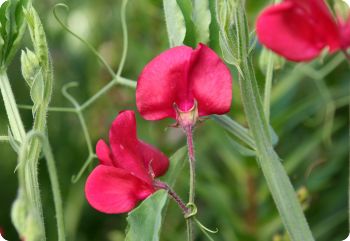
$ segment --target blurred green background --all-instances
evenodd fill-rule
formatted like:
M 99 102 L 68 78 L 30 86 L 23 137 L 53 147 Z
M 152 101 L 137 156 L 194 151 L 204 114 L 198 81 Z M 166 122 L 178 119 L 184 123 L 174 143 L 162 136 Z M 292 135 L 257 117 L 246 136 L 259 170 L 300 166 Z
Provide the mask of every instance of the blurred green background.
M 317 241 L 337 241 L 345 239 L 349 233 L 348 224 L 349 132 L 349 66 L 340 53 L 308 64 L 286 63 L 283 68 L 275 71 L 272 96 L 271 123 L 280 138 L 276 148 L 300 197 L 308 220 Z M 197 126 L 195 133 L 195 143 L 197 159 L 197 203 L 199 210 L 198 217 L 207 227 L 219 229 L 219 233 L 213 236 L 215 240 L 236 241 L 264 240 L 285 241 L 283 227 L 256 160 L 241 154 L 230 141 L 229 134 L 210 119 Z M 97 212 L 87 204 L 84 194 L 84 185 L 88 172 L 97 164 L 96 159 L 76 184 L 71 182 L 72 176 L 78 173 L 87 158 L 88 152 L 82 129 L 75 113 L 50 112 L 48 118 L 48 133 L 56 161 L 64 204 L 68 238 L 72 241 L 123 241 L 126 215 L 109 215 Z M 110 81 L 111 77 L 95 56 L 84 45 L 62 29 L 53 16 L 52 9 L 58 1 L 38 0 L 33 2 L 42 19 L 47 35 L 54 66 L 55 85 L 51 106 L 72 106 L 61 94 L 62 85 L 75 80 L 79 84 L 79 88 L 72 89 L 72 93 L 81 104 Z M 65 2 L 70 8 L 69 13 L 59 11 L 61 18 L 65 18 L 68 24 L 73 31 L 89 41 L 116 71 L 123 47 L 120 13 L 121 0 L 76 0 Z M 168 47 L 168 43 L 161 0 L 130 0 L 127 9 L 127 20 L 129 35 L 129 45 L 126 63 L 122 76 L 135 80 L 145 64 L 155 56 Z M 120 110 L 127 109 L 136 110 L 134 90 L 117 85 L 86 110 L 84 114 L 93 144 L 100 138 L 107 140 L 110 124 Z M 0 226 L 4 230 L 6 239 L 12 241 L 19 240 L 10 220 L 10 209 L 17 192 L 17 177 L 14 171 L 16 164 L 16 155 L 7 142 L 0 142 L 0 181 L 1 185 L 0 212 Z M 147 122 L 138 117 L 138 130 L 140 138 L 158 147 L 169 156 L 186 143 L 180 129 L 166 128 L 172 121 Z M 45 219 L 49 241 L 56 240 L 55 218 L 52 196 L 45 161 L 41 160 L 39 169 Z M 171 201 L 162 230 L 162 240 L 167 241 L 185 240 L 185 222 L 177 206 Z M 9 76 L 18 104 L 31 104 L 29 92 L 20 72 L 19 54 L 10 66 Z M 234 97 L 230 116 L 245 125 L 245 121 L 236 79 L 234 81 Z M 257 14 L 268 2 L 262 1 L 248 1 L 248 15 L 250 24 L 253 29 Z M 188 173 L 185 169 L 174 189 L 186 200 L 188 188 Z M 217 27 L 213 16 L 211 27 L 210 46 L 220 54 Z M 0 135 L 7 135 L 7 121 L 3 103 L 0 101 Z M 259 58 L 262 48 L 258 45 L 255 52 L 256 74 L 263 88 L 264 75 L 259 66 Z M 32 122 L 31 111 L 22 109 L 21 114 L 28 131 Z M 196 46 L 191 37 L 191 26 L 188 26 L 187 45 Z M 31 46 L 27 33 L 22 48 Z M 196 240 L 207 240 L 199 231 Z

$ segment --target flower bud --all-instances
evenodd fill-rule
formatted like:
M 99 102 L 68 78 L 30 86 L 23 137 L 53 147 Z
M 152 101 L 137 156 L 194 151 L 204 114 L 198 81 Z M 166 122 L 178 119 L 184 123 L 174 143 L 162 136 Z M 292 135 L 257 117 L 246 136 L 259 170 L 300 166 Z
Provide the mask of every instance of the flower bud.
M 40 226 L 38 218 L 34 213 L 30 213 L 27 218 L 26 223 L 26 230 L 24 234 L 22 235 L 21 236 L 22 239 L 25 239 L 25 241 L 37 241 L 42 239 L 43 238 L 43 234 L 41 229 Z
M 25 50 L 27 51 L 23 51 L 22 49 L 21 58 L 21 66 L 22 74 L 23 76 L 30 88 L 32 87 L 34 80 L 40 70 L 39 60 L 38 59 L 35 53 L 28 49 Z
M 43 235 L 39 220 L 37 215 L 29 210 L 29 203 L 25 195 L 23 190 L 20 188 L 18 192 L 17 197 L 12 206 L 11 215 L 12 222 L 16 229 L 21 239 L 27 241 L 37 241 L 42 239 Z
M 27 201 L 24 194 L 22 189 L 20 188 L 18 191 L 17 197 L 13 204 L 12 203 L 11 216 L 12 222 L 14 226 L 21 237 L 25 232 L 28 212 Z

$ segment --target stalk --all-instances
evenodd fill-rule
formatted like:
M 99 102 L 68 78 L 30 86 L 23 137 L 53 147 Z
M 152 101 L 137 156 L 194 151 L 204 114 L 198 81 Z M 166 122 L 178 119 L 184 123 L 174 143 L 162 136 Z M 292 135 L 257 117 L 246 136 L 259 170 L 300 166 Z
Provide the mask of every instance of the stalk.
M 0 73 L 0 89 L 1 93 L 4 103 L 6 112 L 9 122 L 9 126 L 15 140 L 21 143 L 24 141 L 25 137 L 25 129 L 17 107 L 16 101 L 9 81 L 7 73 L 5 68 L 1 68 Z M 18 177 L 20 186 L 24 186 L 21 184 L 24 184 L 24 179 L 23 168 L 19 168 L 18 173 Z
M 235 20 L 238 45 L 239 45 L 238 52 L 239 65 L 242 74 L 239 79 L 240 89 L 247 121 L 255 141 L 257 157 L 271 193 L 286 229 L 290 237 L 294 241 L 313 241 L 314 239 L 307 223 L 301 207 L 289 178 L 281 163 L 281 161 L 274 149 L 271 141 L 269 129 L 256 80 L 254 70 L 251 61 L 250 56 L 248 56 L 249 42 L 247 38 L 248 29 L 243 6 L 241 2 L 235 13 Z
M 188 125 L 184 127 L 185 134 L 186 133 L 188 150 L 189 160 L 190 174 L 190 178 L 189 199 L 189 203 L 190 205 L 194 205 L 195 201 L 195 164 L 196 162 L 194 153 L 193 134 L 193 129 L 192 125 Z M 190 241 L 194 240 L 193 229 L 193 220 L 192 216 L 190 216 L 186 218 L 187 232 L 187 237 L 188 241 Z
M 6 71 L 3 67 L 0 71 L 0 88 L 2 97 L 4 102 L 5 108 L 9 121 L 10 128 L 14 138 L 19 142 L 23 141 L 25 137 L 25 130 L 19 113 L 13 93 L 11 87 Z
M 46 136 L 41 132 L 32 130 L 28 134 L 22 145 L 23 150 L 20 154 L 20 158 L 26 157 L 27 145 L 33 143 L 39 147 L 43 149 L 47 163 L 47 165 L 54 201 L 57 223 L 58 241 L 65 241 L 65 233 L 63 213 L 61 193 L 60 192 L 58 177 L 54 159 L 50 145 Z M 37 176 L 30 173 L 29 172 L 31 179 L 35 181 Z M 39 185 L 34 192 L 34 196 L 35 195 L 40 194 L 39 189 Z M 40 201 L 40 195 L 39 195 L 39 199 L 35 199 L 36 201 Z M 40 204 L 37 208 L 41 208 L 41 201 Z M 36 170 L 36 166 L 32 165 Z M 41 238 L 45 240 L 45 236 Z M 34 177 L 32 179 L 32 174 Z

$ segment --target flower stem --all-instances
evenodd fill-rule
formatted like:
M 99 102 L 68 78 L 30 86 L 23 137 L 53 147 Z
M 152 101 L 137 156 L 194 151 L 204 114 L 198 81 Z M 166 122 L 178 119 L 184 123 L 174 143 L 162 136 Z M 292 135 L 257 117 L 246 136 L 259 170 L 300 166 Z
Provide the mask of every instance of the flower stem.
M 190 210 L 182 200 L 178 194 L 174 191 L 171 188 L 167 183 L 159 181 L 160 180 L 154 180 L 153 185 L 158 188 L 166 190 L 171 198 L 177 203 L 179 207 L 182 211 L 184 215 L 186 215 L 188 214 Z
M 183 127 L 184 130 L 186 134 L 187 139 L 188 153 L 189 157 L 190 177 L 189 198 L 189 204 L 194 204 L 195 198 L 195 163 L 196 163 L 194 151 L 193 136 L 193 127 L 192 125 L 188 125 Z M 186 219 L 187 229 L 187 237 L 188 241 L 190 241 L 194 240 L 193 233 L 193 221 L 191 217 L 190 217 Z

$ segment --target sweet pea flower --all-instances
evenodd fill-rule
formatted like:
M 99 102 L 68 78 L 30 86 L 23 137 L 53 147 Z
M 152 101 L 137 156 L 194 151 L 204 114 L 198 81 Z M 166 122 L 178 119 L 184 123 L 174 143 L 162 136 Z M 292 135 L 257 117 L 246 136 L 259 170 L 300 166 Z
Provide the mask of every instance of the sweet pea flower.
M 98 166 L 93 170 L 87 179 L 85 189 L 86 197 L 91 206 L 101 212 L 112 214 L 122 213 L 131 211 L 137 204 L 140 201 L 145 199 L 157 190 L 154 178 L 162 175 L 167 171 L 169 164 L 168 158 L 161 152 L 152 146 L 138 139 L 137 136 L 135 115 L 133 111 L 122 111 L 116 118 L 112 124 L 109 134 L 110 148 L 103 140 L 99 140 L 96 146 L 96 153 L 100 162 Z
M 268 48 L 292 61 L 308 61 L 318 56 L 326 47 L 331 54 L 341 49 L 346 54 L 346 49 L 350 47 L 350 16 L 343 22 L 340 17 L 334 18 L 324 0 L 285 0 L 280 3 L 267 7 L 258 17 L 256 28 L 259 41 Z
M 149 62 L 144 68 L 137 81 L 136 96 L 137 107 L 141 115 L 148 120 L 159 120 L 165 118 L 172 118 L 177 120 L 177 124 L 183 127 L 194 125 L 199 117 L 214 114 L 224 114 L 230 110 L 232 95 L 232 78 L 229 70 L 216 53 L 204 44 L 199 44 L 196 49 L 186 46 L 180 46 L 169 49 L 159 55 Z

